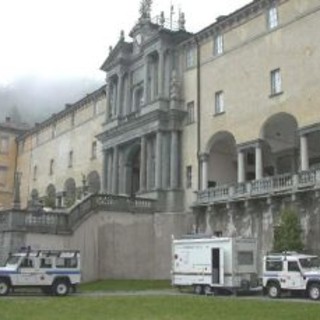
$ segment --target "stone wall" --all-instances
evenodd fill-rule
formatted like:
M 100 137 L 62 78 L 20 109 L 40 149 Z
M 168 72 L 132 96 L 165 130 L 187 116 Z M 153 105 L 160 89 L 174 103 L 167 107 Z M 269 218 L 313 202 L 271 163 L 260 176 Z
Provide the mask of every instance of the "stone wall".
M 193 224 L 193 216 L 182 213 L 132 213 L 97 211 L 88 215 L 72 234 L 59 234 L 19 231 L 21 232 L 5 231 L 0 232 L 0 258 L 2 263 L 9 252 L 17 250 L 23 246 L 29 246 L 33 249 L 80 249 L 82 259 L 83 281 L 89 281 L 100 279 L 169 279 L 171 266 L 171 235 L 178 237 L 190 231 Z
M 293 196 L 279 196 L 260 199 L 253 199 L 221 204 L 216 204 L 208 208 L 199 210 L 196 214 L 199 233 L 214 234 L 221 231 L 223 236 L 230 236 L 253 237 L 258 239 L 258 261 L 260 261 L 260 270 L 262 262 L 262 256 L 273 248 L 273 235 L 274 227 L 279 224 L 280 214 L 283 209 L 289 207 L 295 209 L 299 216 L 301 225 L 303 231 L 302 235 L 305 246 L 305 251 L 320 255 L 320 195 L 319 191 L 310 191 L 306 192 L 301 192 Z

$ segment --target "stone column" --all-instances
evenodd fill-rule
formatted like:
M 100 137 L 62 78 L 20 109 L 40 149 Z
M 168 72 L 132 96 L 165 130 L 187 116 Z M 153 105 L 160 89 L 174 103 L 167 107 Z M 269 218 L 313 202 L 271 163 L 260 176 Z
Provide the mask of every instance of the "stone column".
M 114 194 L 118 194 L 118 174 L 119 170 L 118 165 L 119 156 L 118 151 L 118 146 L 117 146 L 113 148 L 113 157 L 112 174 L 112 193 Z
M 163 88 L 164 70 L 164 54 L 162 50 L 158 52 L 159 56 L 158 74 L 158 97 L 160 97 L 160 99 L 163 95 Z
M 156 135 L 156 148 L 155 153 L 156 151 L 155 158 L 155 188 L 157 189 L 161 189 L 162 185 L 162 141 L 162 132 L 160 131 L 158 131 Z
M 151 185 L 151 177 L 152 175 L 151 170 L 152 152 L 152 147 L 151 140 L 146 140 L 146 176 L 146 186 L 147 190 L 150 190 L 152 186 Z
M 112 89 L 113 93 L 112 94 L 113 99 L 112 112 L 112 117 L 115 117 L 116 116 L 117 104 L 118 102 L 117 97 L 118 87 L 119 79 L 116 85 L 115 80 L 113 80 Z
M 205 153 L 201 153 L 203 154 L 200 154 L 201 172 L 201 190 L 206 190 L 208 187 L 208 166 L 209 154 Z
M 300 138 L 300 151 L 301 167 L 301 171 L 305 171 L 309 170 L 309 161 L 308 148 L 308 144 L 307 135 L 301 135 Z
M 259 180 L 263 178 L 263 169 L 262 152 L 262 148 L 260 144 L 261 143 L 257 143 L 257 144 L 255 148 L 255 180 Z
M 111 149 L 107 150 L 107 157 L 108 161 L 107 166 L 108 164 L 107 173 L 107 193 L 112 193 L 112 161 L 113 157 Z
M 245 169 L 244 154 L 243 150 L 239 150 L 238 153 L 238 183 L 242 183 L 245 182 Z
M 102 191 L 106 193 L 108 189 L 107 183 L 108 181 L 107 177 L 108 173 L 108 155 L 106 150 L 103 150 L 102 170 Z
M 143 136 L 141 138 L 141 146 L 140 165 L 140 192 L 144 192 L 146 189 L 146 167 L 147 162 L 146 155 L 146 138 L 147 137 Z
M 118 168 L 119 172 L 118 177 L 118 194 L 124 194 L 125 192 L 124 186 L 125 174 L 124 157 L 124 155 L 123 150 L 120 149 L 118 153 L 119 153 L 119 164 Z
M 171 133 L 171 137 L 170 156 L 171 154 L 170 161 L 170 188 L 175 189 L 179 187 L 179 157 L 178 159 L 179 153 L 179 146 L 178 135 L 178 131 L 172 131 Z
M 121 74 L 118 75 L 117 92 L 117 101 L 116 105 L 115 116 L 121 115 L 122 113 L 122 102 L 123 80 L 123 75 Z
M 143 100 L 143 104 L 146 104 L 148 101 L 148 91 L 149 83 L 148 79 L 149 67 L 149 58 L 147 55 L 144 60 L 144 83 Z

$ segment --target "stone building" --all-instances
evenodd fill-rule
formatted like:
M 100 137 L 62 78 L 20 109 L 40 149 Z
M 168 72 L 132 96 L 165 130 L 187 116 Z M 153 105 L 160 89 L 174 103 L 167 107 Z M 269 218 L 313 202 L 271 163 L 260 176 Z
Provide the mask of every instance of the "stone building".
M 11 117 L 7 117 L 4 123 L 0 123 L 0 209 L 7 209 L 13 207 L 14 197 L 14 190 L 15 180 L 19 180 L 20 176 L 14 173 L 17 173 L 17 145 L 16 138 L 28 129 L 28 127 L 26 124 L 16 123 L 9 118 Z
M 21 202 L 23 208 L 32 200 L 43 200 L 43 205 L 51 207 L 70 207 L 85 192 L 99 192 L 101 188 L 101 176 L 102 158 L 100 142 L 95 137 L 99 132 L 105 117 L 106 96 L 104 86 L 73 104 L 66 104 L 65 109 L 49 118 L 41 123 L 37 124 L 30 130 L 18 138 L 19 155 L 18 160 L 18 171 L 22 173 L 21 180 Z
M 133 195 L 157 199 L 162 211 L 183 211 L 183 192 L 180 166 L 182 145 L 182 134 L 185 115 L 178 77 L 176 70 L 179 57 L 176 49 L 179 44 L 192 35 L 184 30 L 184 17 L 181 13 L 177 26 L 171 29 L 166 28 L 166 21 L 162 13 L 157 23 L 153 22 L 148 14 L 142 16 L 129 34 L 134 42 L 126 42 L 122 32 L 119 41 L 109 54 L 101 69 L 107 73 L 108 102 L 106 120 L 98 137 L 103 147 L 104 161 L 103 165 L 105 189 L 106 193 Z
M 198 192 L 195 207 L 198 211 L 199 227 L 203 232 L 259 237 L 262 251 L 272 249 L 273 227 L 278 224 L 280 210 L 288 205 L 296 208 L 300 216 L 307 248 L 319 253 L 317 236 L 319 232 L 318 211 L 320 150 L 319 145 L 319 84 L 320 76 L 318 72 L 320 52 L 318 28 L 320 13 L 319 1 L 255 1 L 229 15 L 218 18 L 216 22 L 202 30 L 179 46 L 185 57 L 181 62 L 184 66 L 183 79 L 183 95 L 186 107 L 194 105 L 196 125 L 184 128 L 184 137 L 198 135 L 197 152 L 189 153 L 193 141 L 185 144 L 182 166 L 186 169 L 189 165 L 199 171 Z
M 306 248 L 320 255 L 320 207 L 319 86 L 320 36 L 317 31 L 320 21 L 319 0 L 255 0 L 227 16 L 220 17 L 212 24 L 194 34 L 185 31 L 184 14 L 180 14 L 177 24 L 166 21 L 163 13 L 155 19 L 151 19 L 149 2 L 143 0 L 139 20 L 128 35 L 133 40 L 127 41 L 122 31 L 117 44 L 110 51 L 101 68 L 106 74 L 106 85 L 19 137 L 18 171 L 22 172 L 21 195 L 25 206 L 31 198 L 53 199 L 57 207 L 71 205 L 88 186 L 90 195 L 80 200 L 67 212 L 54 212 L 38 217 L 28 210 L 27 218 L 16 212 L 11 212 L 0 226 L 0 230 L 22 232 L 12 240 L 0 232 L 0 242 L 56 245 L 60 247 L 77 246 L 84 254 L 86 279 L 110 277 L 139 278 L 168 278 L 170 270 L 170 236 L 193 232 L 258 238 L 259 253 L 272 249 L 273 231 L 278 222 L 281 209 L 290 206 L 296 209 L 300 217 Z

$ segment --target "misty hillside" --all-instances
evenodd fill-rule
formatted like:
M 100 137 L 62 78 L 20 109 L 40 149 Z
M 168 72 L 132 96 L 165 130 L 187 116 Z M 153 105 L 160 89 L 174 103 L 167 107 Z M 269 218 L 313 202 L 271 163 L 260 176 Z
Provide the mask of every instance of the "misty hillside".
M 3 122 L 6 116 L 10 116 L 14 120 L 20 122 L 25 122 L 31 124 L 42 121 L 49 117 L 52 113 L 58 112 L 64 108 L 66 103 L 73 103 L 79 100 L 87 94 L 97 89 L 104 84 L 102 80 L 83 78 L 48 79 L 36 77 L 24 77 L 5 87 L 0 87 L 0 122 Z

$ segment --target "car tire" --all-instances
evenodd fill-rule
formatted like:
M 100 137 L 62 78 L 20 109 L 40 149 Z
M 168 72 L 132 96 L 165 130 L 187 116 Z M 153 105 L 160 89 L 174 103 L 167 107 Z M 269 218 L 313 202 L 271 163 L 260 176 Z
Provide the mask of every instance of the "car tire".
M 67 281 L 63 280 L 56 280 L 54 283 L 53 288 L 52 290 L 55 296 L 65 296 L 69 293 L 70 287 Z
M 8 280 L 4 279 L 0 279 L 0 296 L 4 296 L 8 294 L 10 289 L 10 285 Z
M 203 289 L 203 293 L 206 295 L 212 295 L 212 289 L 210 285 L 205 285 Z
M 308 288 L 308 295 L 311 300 L 319 300 L 320 298 L 320 284 L 316 283 L 311 284 Z
M 199 284 L 195 284 L 193 288 L 194 288 L 194 293 L 198 295 L 202 295 L 203 293 L 203 286 Z
M 281 291 L 279 284 L 275 282 L 272 282 L 268 284 L 267 288 L 268 296 L 273 299 L 278 298 L 280 297 Z

